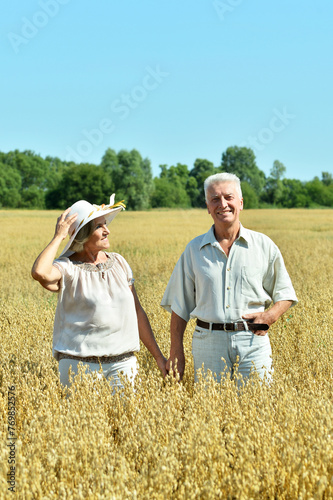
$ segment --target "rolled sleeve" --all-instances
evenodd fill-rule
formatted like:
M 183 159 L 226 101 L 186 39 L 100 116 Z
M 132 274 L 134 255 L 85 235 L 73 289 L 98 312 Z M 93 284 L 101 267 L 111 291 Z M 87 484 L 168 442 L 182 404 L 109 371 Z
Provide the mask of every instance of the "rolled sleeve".
M 275 246 L 275 254 L 268 268 L 268 270 L 264 279 L 264 288 L 272 298 L 274 304 L 277 302 L 285 300 L 292 300 L 292 306 L 297 304 L 298 300 L 289 275 L 286 268 L 282 255 L 279 249 Z
M 195 283 L 185 258 L 185 254 L 183 253 L 176 265 L 171 276 L 161 302 L 161 306 L 169 312 L 173 311 L 179 316 L 187 322 L 190 318 L 191 313 L 195 307 Z

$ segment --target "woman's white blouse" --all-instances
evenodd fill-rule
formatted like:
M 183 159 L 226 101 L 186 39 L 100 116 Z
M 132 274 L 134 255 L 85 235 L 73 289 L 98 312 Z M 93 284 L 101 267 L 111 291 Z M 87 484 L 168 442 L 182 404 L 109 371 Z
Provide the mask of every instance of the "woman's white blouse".
M 140 347 L 138 327 L 134 298 L 130 286 L 134 281 L 132 271 L 125 259 L 121 255 L 114 253 L 106 253 L 108 260 L 104 263 L 96 265 L 84 263 L 75 263 L 65 256 L 54 261 L 54 265 L 59 269 L 62 275 L 54 324 L 53 339 L 53 355 L 57 360 L 59 352 L 83 357 L 94 356 L 112 356 L 134 351 L 139 351 Z

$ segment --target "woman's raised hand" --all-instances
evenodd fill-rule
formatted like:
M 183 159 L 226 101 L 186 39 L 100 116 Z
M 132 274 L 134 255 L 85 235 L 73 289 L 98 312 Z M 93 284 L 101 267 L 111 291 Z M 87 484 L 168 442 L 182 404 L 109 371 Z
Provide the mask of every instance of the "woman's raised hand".
M 76 219 L 79 214 L 75 213 L 69 216 L 70 208 L 69 208 L 63 212 L 57 220 L 54 236 L 50 242 L 39 255 L 33 264 L 31 272 L 33 278 L 41 283 L 43 287 L 53 292 L 59 291 L 60 286 L 61 272 L 53 263 L 62 240 L 65 239 L 69 232 L 70 227 Z
M 56 226 L 55 231 L 55 236 L 59 236 L 63 239 L 65 239 L 69 232 L 70 227 L 76 219 L 78 215 L 79 214 L 75 213 L 69 216 L 68 215 L 71 209 L 71 207 L 67 209 L 58 217 Z

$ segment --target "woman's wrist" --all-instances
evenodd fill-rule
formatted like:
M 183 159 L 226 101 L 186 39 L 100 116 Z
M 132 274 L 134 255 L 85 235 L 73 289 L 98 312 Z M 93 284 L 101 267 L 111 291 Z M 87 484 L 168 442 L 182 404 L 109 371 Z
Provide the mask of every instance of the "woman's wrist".
M 159 353 L 158 351 L 157 355 L 154 356 L 155 361 L 157 361 L 162 360 L 162 362 L 165 358 L 162 352 L 159 349 Z

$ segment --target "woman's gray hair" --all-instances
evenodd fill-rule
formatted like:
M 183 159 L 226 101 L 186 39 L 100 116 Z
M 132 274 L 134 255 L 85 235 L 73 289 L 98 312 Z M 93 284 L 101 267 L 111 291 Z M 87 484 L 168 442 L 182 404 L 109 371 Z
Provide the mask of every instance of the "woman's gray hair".
M 79 252 L 83 251 L 84 247 L 84 245 L 89 239 L 95 228 L 94 220 L 91 220 L 79 230 L 69 249 L 70 250 L 75 252 Z
M 214 174 L 205 179 L 204 184 L 204 185 L 205 198 L 207 202 L 207 192 L 210 186 L 222 182 L 233 182 L 236 186 L 237 191 L 241 199 L 242 197 L 242 192 L 241 187 L 240 180 L 235 174 L 224 172 L 220 173 Z

